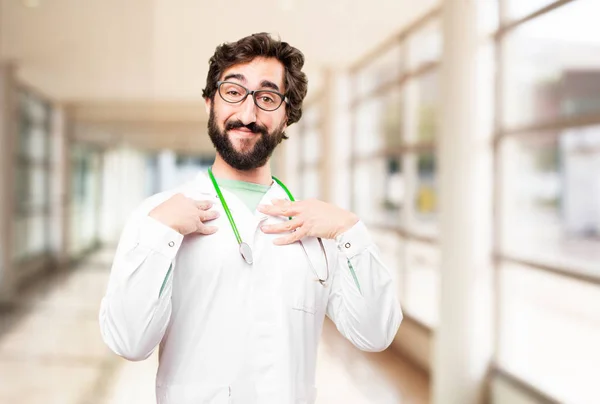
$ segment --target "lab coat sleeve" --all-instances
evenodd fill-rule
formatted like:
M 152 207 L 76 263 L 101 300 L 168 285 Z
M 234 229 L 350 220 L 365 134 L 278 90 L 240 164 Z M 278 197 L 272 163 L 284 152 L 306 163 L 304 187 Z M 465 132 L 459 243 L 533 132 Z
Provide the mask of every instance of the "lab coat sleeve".
M 394 289 L 394 285 L 390 271 L 382 262 L 379 252 L 363 222 L 361 220 L 350 229 L 336 238 L 336 264 L 327 309 L 327 315 L 335 324 L 340 333 L 358 348 L 365 351 L 376 352 L 385 350 L 393 341 L 402 319 L 402 312 Z
M 117 354 L 129 360 L 136 361 L 148 358 L 162 339 L 170 320 L 171 311 L 172 273 L 175 257 L 183 240 L 183 235 L 147 215 L 151 208 L 159 203 L 153 203 L 142 207 L 130 217 L 121 235 L 111 270 L 106 293 L 101 302 L 99 319 L 102 338 L 109 348 Z

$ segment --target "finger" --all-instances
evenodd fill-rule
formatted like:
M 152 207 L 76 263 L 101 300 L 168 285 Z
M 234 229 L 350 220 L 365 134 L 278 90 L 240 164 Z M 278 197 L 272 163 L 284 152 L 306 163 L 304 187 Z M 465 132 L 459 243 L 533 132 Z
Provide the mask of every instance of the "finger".
M 201 234 L 208 235 L 213 234 L 219 229 L 215 226 L 209 226 L 203 223 L 199 223 L 198 227 L 196 232 Z
M 296 203 L 288 201 L 288 204 L 264 205 L 259 205 L 258 210 L 263 213 L 274 216 L 283 216 L 290 217 L 298 215 L 300 212 L 298 211 Z
M 286 222 L 276 224 L 268 225 L 261 226 L 261 230 L 265 233 L 269 234 L 280 233 L 288 231 L 292 231 L 302 226 L 303 223 L 304 222 L 297 218 L 295 219 L 286 221 Z
M 305 227 L 300 227 L 294 232 L 288 235 L 281 237 L 277 238 L 272 242 L 276 245 L 284 245 L 291 244 L 295 242 L 300 240 L 307 235 L 308 231 Z
M 194 200 L 194 202 L 197 208 L 203 210 L 208 210 L 213 204 L 212 202 L 207 200 L 199 201 Z
M 216 219 L 221 215 L 218 211 L 214 210 L 207 211 L 201 210 L 199 213 L 199 217 L 201 221 L 201 222 L 205 222 Z

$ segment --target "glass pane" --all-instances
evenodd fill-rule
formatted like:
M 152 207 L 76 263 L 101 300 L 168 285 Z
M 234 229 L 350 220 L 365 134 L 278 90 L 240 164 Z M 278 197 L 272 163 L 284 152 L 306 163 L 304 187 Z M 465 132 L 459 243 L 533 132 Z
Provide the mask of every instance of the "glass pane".
M 19 112 L 19 122 L 17 146 L 17 152 L 19 156 L 26 156 L 29 154 L 30 136 L 31 129 L 32 123 L 26 111 L 23 108 L 27 105 L 21 100 L 19 107 L 21 108 Z
M 48 171 L 44 166 L 29 166 L 29 191 L 28 193 L 29 197 L 28 202 L 30 206 L 38 208 L 49 204 L 48 186 L 49 178 Z
M 501 150 L 502 174 L 502 249 L 506 254 L 553 265 L 600 274 L 600 125 L 586 128 L 566 130 L 559 133 L 542 133 L 519 139 L 509 138 L 503 142 Z
M 25 214 L 31 211 L 32 209 L 39 210 L 45 207 L 49 204 L 49 173 L 45 167 L 37 165 L 21 164 L 15 166 L 16 175 L 15 188 L 15 211 Z
M 359 71 L 355 77 L 354 83 L 356 95 L 358 97 L 364 96 L 383 84 L 392 82 L 399 78 L 404 69 L 402 52 L 402 48 L 399 43 L 392 46 L 378 56 L 366 66 Z
M 355 136 L 354 151 L 355 155 L 363 156 L 371 154 L 376 151 L 381 150 L 382 146 L 382 137 L 380 125 L 382 121 L 381 116 L 385 108 L 382 98 L 374 98 L 363 101 L 357 109 L 354 138 Z
M 48 143 L 48 134 L 43 126 L 37 124 L 30 127 L 29 142 L 28 147 L 28 151 L 27 155 L 34 161 L 42 162 L 48 160 L 49 156 Z
M 478 25 L 482 35 L 490 35 L 498 29 L 499 19 L 499 11 L 498 2 L 504 0 L 496 0 L 492 1 L 478 2 L 477 5 L 477 15 Z
M 23 216 L 16 216 L 14 224 L 14 232 L 15 236 L 14 243 L 14 260 L 17 261 L 24 259 L 27 255 L 27 228 L 28 218 Z
M 322 142 L 321 134 L 316 127 L 308 128 L 303 134 L 302 144 L 304 160 L 304 164 L 316 164 L 320 161 L 322 148 L 320 143 Z
M 500 271 L 500 299 L 499 346 L 498 359 L 500 366 L 523 380 L 556 398 L 559 402 L 578 403 L 596 402 L 598 395 L 598 376 L 600 372 L 600 350 L 598 346 L 600 339 L 600 286 L 570 279 L 516 265 L 503 264 Z
M 403 136 L 403 126 L 404 102 L 403 93 L 398 89 L 394 89 L 385 96 L 383 98 L 385 103 L 382 105 L 381 128 L 383 136 L 384 147 L 389 148 L 397 147 L 402 144 Z
M 433 20 L 425 26 L 422 29 L 411 36 L 408 41 L 409 65 L 411 69 L 415 69 L 424 64 L 440 60 L 442 48 L 442 41 L 441 28 L 438 20 Z
M 440 279 L 440 275 L 439 271 L 440 263 L 439 251 L 436 247 L 426 244 L 413 241 L 409 241 L 406 245 L 406 255 L 405 280 L 406 284 L 403 305 L 404 309 L 413 316 L 431 327 L 435 327 L 438 322 L 439 283 Z
M 69 255 L 72 257 L 79 255 L 84 249 L 81 227 L 82 220 L 83 222 L 82 208 L 80 204 L 72 203 L 70 211 L 70 237 L 68 245 L 69 249 Z
M 30 189 L 29 180 L 29 173 L 28 166 L 21 164 L 17 164 L 15 167 L 15 172 L 16 174 L 14 186 L 15 186 L 15 211 L 19 213 L 23 213 L 27 212 L 30 206 L 29 201 L 29 187 Z
M 417 90 L 418 114 L 417 141 L 422 142 L 433 142 L 436 138 L 438 113 L 439 85 L 437 71 L 423 76 L 417 80 Z
M 503 104 L 505 113 L 504 126 L 512 127 L 564 117 L 580 116 L 600 112 L 600 26 L 597 22 L 597 17 L 600 13 L 600 2 L 593 0 L 582 0 L 572 2 L 536 19 L 526 23 L 508 35 L 504 44 L 505 55 L 504 62 Z
M 396 88 L 392 88 L 387 94 L 374 98 L 367 99 L 358 106 L 356 120 L 355 131 L 355 153 L 358 155 L 368 155 L 374 152 L 381 151 L 400 146 L 403 142 L 404 116 L 404 97 L 403 92 Z
M 437 224 L 438 198 L 436 157 L 434 152 L 426 152 L 416 155 L 417 175 L 413 198 L 413 216 L 409 219 L 411 223 L 410 230 L 420 234 L 432 236 L 437 234 Z
M 25 255 L 30 257 L 46 251 L 47 240 L 46 239 L 48 219 L 44 214 L 35 214 L 27 217 L 27 223 L 26 246 Z
M 319 126 L 320 117 L 319 104 L 319 100 L 314 100 L 316 101 L 303 111 L 302 122 L 303 125 L 313 128 Z
M 355 212 L 365 223 L 391 226 L 399 224 L 404 200 L 405 186 L 404 178 L 401 171 L 401 162 L 399 158 L 391 157 L 358 162 L 355 168 L 354 191 Z
M 19 129 L 18 134 L 17 149 L 20 156 L 24 156 L 36 161 L 44 161 L 49 159 L 49 135 L 48 118 L 49 112 L 47 107 L 44 103 L 33 97 L 25 93 L 20 93 L 19 98 Z
M 303 182 L 303 199 L 314 198 L 320 199 L 320 185 L 318 167 L 310 167 L 305 170 L 302 178 Z
M 69 252 L 72 256 L 76 256 L 93 245 L 97 240 L 99 226 L 97 213 L 100 201 L 99 189 L 101 179 L 100 166 L 100 155 L 97 151 L 79 146 L 71 148 L 71 161 L 72 165 L 71 176 L 71 189 L 70 232 L 71 248 Z M 203 164 L 202 158 L 180 158 L 180 163 L 187 161 L 197 164 Z
M 402 171 L 402 162 L 400 157 L 389 157 L 384 160 L 385 168 L 383 198 L 382 207 L 379 213 L 380 220 L 389 225 L 400 224 L 401 215 L 404 205 L 406 189 L 406 182 L 405 177 Z
M 395 231 L 384 230 L 371 227 L 370 231 L 376 244 L 381 252 L 382 261 L 390 270 L 394 282 L 396 286 L 397 295 L 402 298 L 404 295 L 403 289 L 404 283 L 403 264 L 404 260 L 403 247 L 404 245 L 402 237 Z

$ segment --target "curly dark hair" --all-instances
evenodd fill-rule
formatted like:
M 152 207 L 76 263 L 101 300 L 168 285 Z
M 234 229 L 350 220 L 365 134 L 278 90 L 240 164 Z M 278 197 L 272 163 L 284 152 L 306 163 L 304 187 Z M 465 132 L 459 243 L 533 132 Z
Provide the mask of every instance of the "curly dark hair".
M 202 92 L 203 97 L 213 100 L 217 89 L 217 83 L 225 70 L 234 65 L 249 62 L 258 57 L 275 58 L 283 64 L 285 70 L 284 77 L 285 94 L 289 101 L 286 108 L 288 126 L 298 121 L 302 115 L 302 104 L 307 92 L 308 81 L 305 73 L 301 71 L 305 61 L 303 53 L 287 43 L 273 38 L 268 33 L 258 33 L 243 38 L 235 42 L 222 44 L 217 47 L 214 54 L 209 60 L 209 69 L 207 77 L 206 87 Z

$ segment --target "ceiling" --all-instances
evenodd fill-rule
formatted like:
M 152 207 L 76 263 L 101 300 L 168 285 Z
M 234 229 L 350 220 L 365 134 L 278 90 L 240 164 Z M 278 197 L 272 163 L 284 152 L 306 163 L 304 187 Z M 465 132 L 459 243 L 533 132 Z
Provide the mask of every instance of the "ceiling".
M 255 32 L 270 32 L 302 50 L 306 57 L 306 71 L 309 77 L 309 96 L 318 88 L 322 67 L 340 69 L 346 67 L 432 7 L 435 1 L 385 0 L 256 0 L 252 1 L 150 0 L 0 0 L 0 59 L 14 61 L 19 79 L 54 100 L 76 105 L 103 122 L 145 122 L 149 120 L 206 121 L 201 94 L 205 82 L 209 59 L 218 44 L 235 40 Z M 170 109 L 171 117 L 165 117 L 158 111 L 164 108 Z

